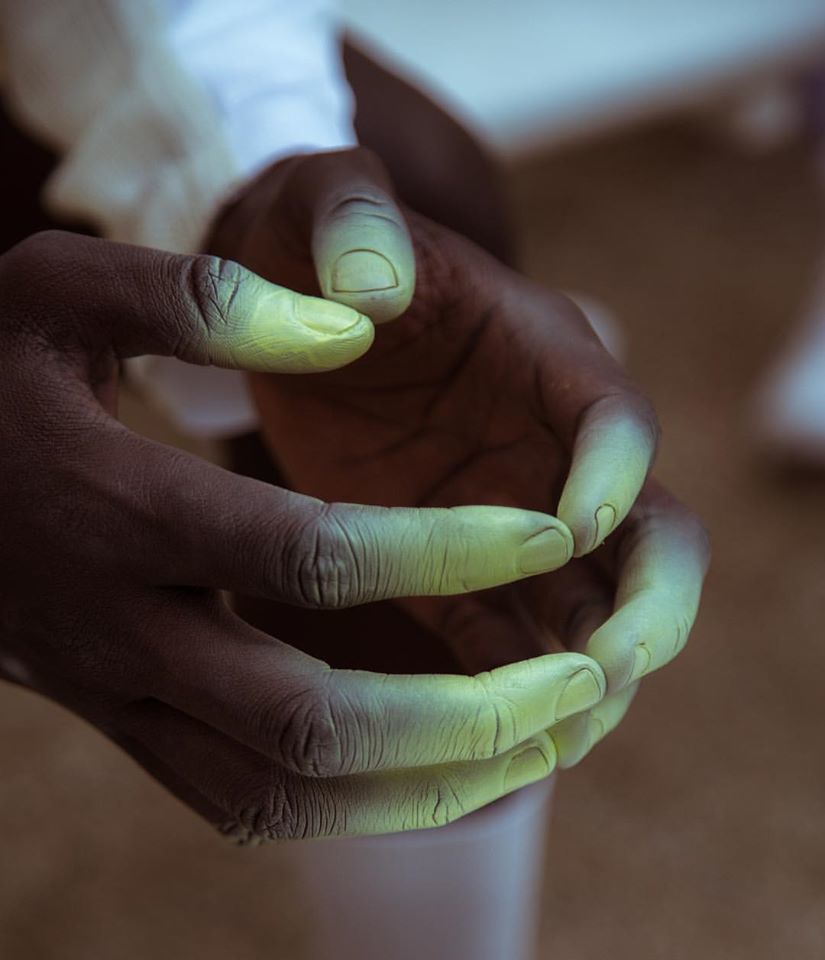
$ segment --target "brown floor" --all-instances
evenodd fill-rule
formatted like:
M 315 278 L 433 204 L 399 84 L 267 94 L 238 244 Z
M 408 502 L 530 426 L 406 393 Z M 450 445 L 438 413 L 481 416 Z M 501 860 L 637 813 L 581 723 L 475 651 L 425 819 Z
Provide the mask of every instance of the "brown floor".
M 820 960 L 825 954 L 825 757 L 822 752 L 825 591 L 825 480 L 793 483 L 779 479 L 755 460 L 746 432 L 748 394 L 804 299 L 823 233 L 807 151 L 798 146 L 760 157 L 742 156 L 678 129 L 657 128 L 522 165 L 511 173 L 512 192 L 524 233 L 527 270 L 550 284 L 599 296 L 615 308 L 628 331 L 630 367 L 657 403 L 665 430 L 659 473 L 707 519 L 716 549 L 701 617 L 687 652 L 671 667 L 646 682 L 625 724 L 561 784 L 550 842 L 541 957 L 550 960 L 697 960 Z M 5 686 L 0 689 L 0 957 L 15 960 L 143 960 L 152 956 L 180 960 L 302 960 L 312 921 L 310 901 L 296 885 L 288 848 L 243 852 L 226 846 L 94 732 L 50 704 Z M 147 425 L 147 416 L 130 403 L 126 418 Z

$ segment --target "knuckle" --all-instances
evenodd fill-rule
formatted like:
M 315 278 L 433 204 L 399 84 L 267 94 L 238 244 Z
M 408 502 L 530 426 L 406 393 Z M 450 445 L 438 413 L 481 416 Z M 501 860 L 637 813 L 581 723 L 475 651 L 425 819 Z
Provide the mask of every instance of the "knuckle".
M 305 777 L 320 778 L 339 776 L 346 772 L 349 764 L 343 748 L 338 717 L 329 692 L 320 693 L 313 688 L 301 691 L 279 706 L 277 739 L 278 743 L 278 755 L 289 769 Z
M 364 551 L 357 542 L 355 533 L 340 522 L 329 505 L 325 505 L 321 513 L 305 526 L 291 542 L 287 550 L 283 570 L 283 589 L 293 601 L 311 609 L 340 609 L 360 603 L 365 597 Z
M 230 331 L 233 317 L 233 305 L 242 285 L 244 272 L 242 267 L 233 261 L 209 255 L 201 255 L 183 259 L 180 268 L 183 274 L 180 288 L 187 291 L 201 325 L 204 338 L 210 341 L 218 341 Z
M 448 775 L 442 775 L 424 785 L 418 804 L 417 827 L 444 826 L 458 819 L 468 812 L 467 808 L 457 784 Z
M 303 807 L 287 789 L 280 777 L 277 783 L 252 784 L 242 793 L 242 798 L 231 813 L 233 822 L 237 825 L 235 834 L 242 842 L 249 843 L 257 840 L 274 841 L 304 838 L 310 834 L 309 819 Z
M 352 222 L 353 218 L 357 218 L 357 223 L 368 223 L 372 220 L 382 226 L 388 224 L 396 228 L 400 226 L 399 219 L 395 206 L 384 196 L 375 191 L 359 190 L 335 201 L 327 215 L 327 222 L 332 223 L 341 220 Z
M 510 749 L 519 742 L 519 726 L 516 707 L 509 699 L 492 691 L 491 686 L 492 676 L 488 673 L 481 673 L 474 678 L 483 693 L 483 698 L 479 704 L 473 719 L 472 741 L 481 745 L 476 759 L 490 759 L 500 755 Z

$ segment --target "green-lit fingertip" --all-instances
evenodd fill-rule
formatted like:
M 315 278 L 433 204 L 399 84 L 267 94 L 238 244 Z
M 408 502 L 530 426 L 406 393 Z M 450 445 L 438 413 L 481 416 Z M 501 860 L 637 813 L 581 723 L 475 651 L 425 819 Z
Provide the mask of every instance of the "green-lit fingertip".
M 304 326 L 315 332 L 320 333 L 326 337 L 335 337 L 350 331 L 359 324 L 363 324 L 367 319 L 352 308 L 318 298 L 304 297 L 298 297 L 296 304 L 296 313 L 298 318 Z
M 585 668 L 575 673 L 566 684 L 559 697 L 556 707 L 556 720 L 558 721 L 592 707 L 602 699 L 606 691 L 606 685 L 602 677 L 597 676 L 592 670 Z
M 409 307 L 415 287 L 415 256 L 403 216 L 389 197 L 366 198 L 354 196 L 335 206 L 332 213 L 318 222 L 313 233 L 312 248 L 320 289 L 327 298 L 350 306 L 367 315 L 376 325 L 395 319 Z
M 654 448 L 648 431 L 639 422 L 623 417 L 613 418 L 594 415 L 581 427 L 575 444 L 571 468 L 558 505 L 557 514 L 571 529 L 575 543 L 574 556 L 580 557 L 592 551 L 622 522 L 633 505 L 645 480 Z
M 547 528 L 531 536 L 521 547 L 518 554 L 518 566 L 521 573 L 529 576 L 557 569 L 567 563 L 572 554 L 573 546 L 572 536 L 567 528 L 561 525 Z
M 550 774 L 555 767 L 556 760 L 555 755 L 549 759 L 538 746 L 531 746 L 516 755 L 509 763 L 504 780 L 504 788 L 507 793 L 542 779 Z
M 232 365 L 261 372 L 310 373 L 335 369 L 355 361 L 368 350 L 374 339 L 374 328 L 370 319 L 351 307 L 319 298 L 300 295 L 278 288 L 260 297 L 252 310 L 239 321 L 232 345 Z

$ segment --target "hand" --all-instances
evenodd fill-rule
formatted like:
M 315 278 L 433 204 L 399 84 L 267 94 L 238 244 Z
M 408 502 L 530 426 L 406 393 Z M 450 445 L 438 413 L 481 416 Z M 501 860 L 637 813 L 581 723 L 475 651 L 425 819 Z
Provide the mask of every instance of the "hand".
M 562 564 L 570 548 L 569 533 L 553 517 L 521 510 L 474 507 L 417 511 L 326 503 L 253 481 L 133 434 L 114 419 L 118 361 L 145 352 L 178 356 L 188 362 L 296 373 L 333 368 L 362 354 L 373 340 L 372 323 L 347 307 L 294 294 L 216 257 L 182 257 L 59 233 L 35 235 L 0 259 L 0 570 L 0 674 L 58 701 L 107 733 L 179 796 L 213 822 L 250 835 L 280 837 L 391 831 L 446 822 L 552 770 L 557 756 L 545 728 L 601 699 L 606 681 L 597 664 L 581 654 L 542 658 L 476 676 L 391 676 L 331 668 L 242 622 L 220 601 L 219 587 L 312 606 L 339 606 L 403 594 L 435 594 L 502 583 Z
M 612 694 L 592 716 L 569 722 L 559 738 L 569 758 L 581 755 L 582 743 L 617 723 L 640 677 L 664 664 L 683 646 L 695 616 L 707 559 L 707 541 L 697 518 L 664 491 L 645 480 L 656 448 L 657 426 L 649 404 L 607 354 L 578 310 L 567 299 L 544 291 L 504 267 L 465 240 L 411 212 L 401 213 L 381 165 L 366 151 L 294 158 L 267 171 L 218 222 L 210 246 L 277 280 L 352 305 L 379 320 L 400 319 L 380 326 L 371 352 L 346 369 L 314 378 L 254 377 L 253 387 L 276 458 L 297 488 L 320 496 L 416 507 L 468 503 L 505 504 L 556 512 L 574 534 L 576 561 L 553 574 L 483 594 L 438 600 L 404 600 L 404 605 L 445 638 L 468 669 L 477 670 L 565 647 L 587 649 L 605 666 Z M 336 284 L 336 263 L 363 257 L 363 283 Z M 417 275 L 411 300 L 412 276 L 407 237 L 414 245 Z M 376 264 L 375 278 L 366 277 L 369 262 Z M 378 264 L 391 280 L 379 282 Z

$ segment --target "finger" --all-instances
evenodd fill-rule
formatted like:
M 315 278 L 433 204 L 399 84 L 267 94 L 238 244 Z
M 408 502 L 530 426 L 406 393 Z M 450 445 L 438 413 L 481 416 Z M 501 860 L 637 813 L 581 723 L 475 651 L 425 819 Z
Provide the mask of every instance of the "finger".
M 144 556 L 152 582 L 217 587 L 312 607 L 339 608 L 391 597 L 458 594 L 506 583 L 563 566 L 571 554 L 572 540 L 564 525 L 549 515 L 510 507 L 466 506 L 451 508 L 393 508 L 327 503 L 234 474 L 191 456 L 133 437 L 130 459 L 147 479 L 142 487 L 154 491 L 147 518 L 146 530 L 159 529 L 162 540 L 155 554 Z M 135 489 L 142 489 L 140 476 L 134 476 Z M 116 433 L 116 443 L 123 443 L 123 431 Z
M 590 638 L 585 651 L 602 664 L 608 677 L 610 692 L 618 690 L 664 665 L 684 647 L 696 617 L 703 583 L 709 561 L 709 545 L 706 532 L 695 516 L 661 489 L 651 484 L 651 494 L 637 508 L 622 528 L 621 538 L 614 547 L 618 568 L 618 584 L 613 615 Z
M 366 314 L 377 324 L 398 317 L 410 305 L 415 285 L 415 257 L 406 222 L 393 197 L 393 190 L 383 166 L 374 154 L 362 148 L 340 152 L 318 154 L 297 159 L 289 176 L 288 187 L 292 217 L 299 230 L 307 223 L 312 223 L 310 242 L 319 285 L 324 296 Z
M 598 705 L 586 712 L 572 717 L 555 726 L 549 731 L 557 751 L 558 765 L 561 769 L 570 768 L 582 760 L 600 740 L 617 727 L 625 715 L 638 689 L 638 683 L 634 683 L 618 692 L 605 697 Z
M 174 771 L 176 781 L 190 784 L 189 794 L 204 798 L 212 809 L 224 810 L 228 821 L 237 824 L 236 833 L 272 840 L 299 839 L 324 836 L 377 834 L 442 826 L 514 790 L 547 776 L 555 768 L 556 758 L 552 739 L 544 732 L 497 757 L 481 761 L 317 780 L 285 769 L 200 722 L 158 703 L 139 704 L 121 723 L 129 737 L 156 758 L 159 766 Z
M 178 256 L 155 250 L 52 231 L 30 238 L 7 255 L 23 274 L 38 275 L 38 289 L 63 329 L 55 332 L 62 349 L 72 343 L 84 357 L 102 350 L 121 359 L 142 354 L 172 355 L 191 363 L 267 372 L 304 373 L 331 369 L 350 363 L 369 349 L 375 332 L 369 319 L 350 308 L 318 298 L 303 296 L 268 282 L 232 261 L 206 256 Z
M 570 452 L 571 464 L 558 506 L 558 514 L 573 532 L 576 557 L 591 552 L 620 524 L 636 500 L 655 456 L 658 428 L 654 410 L 604 348 L 579 310 L 565 298 L 542 295 L 543 312 L 524 325 L 532 356 L 536 357 L 534 377 L 539 414 Z M 553 322 L 548 324 L 547 313 L 552 314 Z
M 185 610 L 182 598 L 150 624 L 142 623 L 143 634 L 156 637 L 148 648 L 144 640 L 138 668 L 142 673 L 139 695 L 159 699 L 219 730 L 293 771 L 306 776 L 327 777 L 369 771 L 483 759 L 499 755 L 562 719 L 599 701 L 606 691 L 600 668 L 585 655 L 569 653 L 542 657 L 471 677 L 456 675 L 391 675 L 362 671 L 336 670 L 252 628 L 226 610 L 193 605 Z
M 639 495 L 655 455 L 656 434 L 641 402 L 611 398 L 593 404 L 581 418 L 574 445 L 570 470 L 558 505 L 558 513 L 570 527 L 576 544 L 575 556 L 581 556 L 594 550 L 625 518 Z

